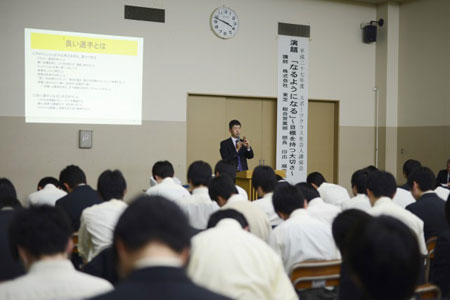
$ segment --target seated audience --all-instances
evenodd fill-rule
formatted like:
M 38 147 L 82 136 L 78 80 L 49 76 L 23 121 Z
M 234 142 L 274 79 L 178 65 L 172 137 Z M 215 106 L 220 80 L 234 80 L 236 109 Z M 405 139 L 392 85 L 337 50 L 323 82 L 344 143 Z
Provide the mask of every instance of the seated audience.
M 126 300 L 161 299 L 200 299 L 229 299 L 195 285 L 186 275 L 183 267 L 188 261 L 191 235 L 187 219 L 176 204 L 162 197 L 148 195 L 139 197 L 133 201 L 120 217 L 114 232 L 114 246 L 117 253 L 119 273 L 124 278 L 113 291 L 93 299 L 122 299 Z
M 285 272 L 279 256 L 265 243 L 245 230 L 248 224 L 243 214 L 231 209 L 225 209 L 213 214 L 208 224 L 209 229 L 194 236 L 192 240 L 192 253 L 187 272 L 194 282 L 204 287 L 225 295 L 233 299 L 298 299 L 296 294 Z
M 443 186 L 437 186 L 434 191 L 441 199 L 446 200 L 450 194 L 450 189 L 442 187 Z
M 83 259 L 84 262 L 88 262 L 101 251 L 112 244 L 113 231 L 118 219 L 127 206 L 123 200 L 127 187 L 125 179 L 119 170 L 106 170 L 98 177 L 97 190 L 103 202 L 99 204 L 94 205 L 83 210 L 81 217 L 81 223 L 79 231 L 78 248 L 79 254 Z
M 373 218 L 361 209 L 348 209 L 338 215 L 333 222 L 332 227 L 332 232 L 334 240 L 340 252 L 343 259 L 341 264 L 341 268 L 337 300 L 364 300 L 362 292 L 354 283 L 351 279 L 347 264 L 345 257 L 346 248 L 345 248 L 349 233 L 357 226 L 365 226 L 363 225 Z
M 226 175 L 227 175 L 231 178 L 234 183 L 236 179 L 236 167 L 233 163 L 225 161 L 226 160 L 221 160 L 216 163 L 216 165 L 214 171 L 215 176 Z M 243 198 L 248 199 L 249 199 L 247 192 L 241 187 L 237 185 L 235 185 L 236 188 L 238 192 Z
M 307 213 L 311 216 L 330 225 L 330 227 L 334 219 L 341 211 L 339 207 L 324 202 L 320 197 L 319 193 L 312 185 L 305 182 L 301 182 L 296 185 L 300 190 L 304 196 L 307 202 Z
M 235 209 L 244 215 L 249 224 L 250 232 L 254 234 L 263 240 L 268 242 L 271 237 L 272 229 L 268 217 L 261 208 L 253 204 L 238 193 L 232 180 L 226 175 L 222 175 L 217 177 L 212 178 L 209 185 L 209 193 L 212 200 L 216 201 L 219 206 L 223 209 Z
M 418 161 L 413 159 L 409 159 L 403 163 L 403 175 L 406 180 L 406 183 L 399 187 L 407 191 L 411 191 L 411 187 L 408 182 L 408 179 L 414 169 L 421 167 L 421 163 Z
M 82 211 L 86 208 L 101 202 L 98 193 L 86 184 L 86 177 L 84 172 L 78 166 L 70 165 L 60 172 L 59 180 L 64 189 L 68 194 L 56 201 L 55 206 L 63 209 L 70 218 L 72 227 L 74 231 L 78 231 L 80 226 L 80 219 Z
M 259 166 L 254 169 L 252 177 L 252 185 L 255 189 L 257 194 L 260 199 L 252 202 L 253 204 L 257 205 L 264 210 L 269 219 L 270 222 L 273 228 L 278 225 L 283 221 L 276 213 L 274 209 L 272 199 L 273 191 L 277 182 L 275 173 L 271 167 L 267 166 Z
M 398 219 L 408 226 L 416 235 L 421 253 L 425 255 L 427 253 L 424 236 L 424 225 L 422 220 L 410 212 L 393 203 L 392 198 L 397 190 L 395 179 L 392 174 L 384 171 L 376 171 L 369 175 L 367 187 L 367 191 L 372 207 L 369 213 L 374 216 L 387 215 Z
M 0 299 L 83 299 L 112 290 L 111 284 L 105 280 L 76 271 L 67 258 L 72 249 L 72 229 L 68 218 L 61 209 L 45 205 L 21 210 L 14 215 L 9 228 L 9 236 L 11 248 L 16 259 L 21 259 L 28 273 L 11 281 L 6 282 L 0 285 Z
M 407 206 L 406 209 L 413 213 L 424 222 L 424 231 L 425 241 L 432 237 L 437 236 L 447 229 L 448 225 L 445 216 L 445 201 L 438 197 L 434 191 L 435 183 L 435 177 L 432 171 L 426 167 L 420 167 L 413 170 L 408 179 L 408 182 L 411 187 L 411 193 L 417 201 Z
M 173 178 L 174 176 L 174 169 L 172 165 L 169 161 L 158 161 L 153 165 L 152 170 L 152 174 L 153 178 L 157 183 L 157 185 L 151 187 L 145 192 L 149 195 L 156 196 L 161 196 L 173 201 L 178 202 L 183 202 L 186 198 L 190 196 L 189 191 L 179 184 L 176 183 Z
M 43 177 L 39 182 L 37 187 L 37 191 L 30 194 L 27 199 L 25 206 L 27 207 L 31 206 L 46 205 L 55 206 L 56 201 L 68 194 L 62 190 L 59 182 L 56 178 L 52 177 Z
M 115 285 L 119 282 L 119 277 L 116 266 L 116 254 L 112 245 L 103 250 L 90 261 L 87 264 L 83 265 L 81 271 L 88 274 L 98 277 L 102 278 L 110 282 L 111 284 Z
M 342 210 L 353 209 L 359 209 L 364 211 L 368 211 L 371 207 L 370 201 L 367 195 L 367 185 L 368 171 L 364 170 L 358 170 L 353 173 L 351 179 L 352 192 L 354 197 L 350 199 L 344 200 L 341 205 Z
M 312 172 L 307 177 L 307 183 L 312 184 L 314 188 L 318 190 L 322 199 L 327 203 L 335 205 L 341 208 L 341 203 L 346 200 L 350 199 L 348 192 L 345 188 L 336 184 L 326 182 L 326 181 L 322 174 L 318 172 Z
M 346 256 L 343 260 L 347 261 L 356 284 L 360 286 L 366 299 L 383 300 L 389 299 L 404 300 L 410 299 L 414 294 L 415 288 L 419 277 L 422 261 L 416 237 L 404 223 L 394 218 L 387 216 L 382 216 L 368 221 L 360 226 L 356 226 L 349 237 L 346 247 Z
M 298 187 L 289 185 L 283 185 L 277 187 L 274 192 L 273 198 L 273 202 L 275 210 L 281 218 L 285 221 L 276 227 L 273 232 L 272 246 L 275 250 L 281 256 L 286 272 L 290 272 L 292 267 L 297 263 L 308 260 L 331 260 L 340 258 L 339 253 L 334 243 L 330 225 L 309 215 L 307 211 L 307 202 Z
M 440 170 L 437 176 L 436 181 L 436 186 L 442 186 L 448 188 L 450 188 L 450 157 L 447 161 L 447 165 L 446 169 Z

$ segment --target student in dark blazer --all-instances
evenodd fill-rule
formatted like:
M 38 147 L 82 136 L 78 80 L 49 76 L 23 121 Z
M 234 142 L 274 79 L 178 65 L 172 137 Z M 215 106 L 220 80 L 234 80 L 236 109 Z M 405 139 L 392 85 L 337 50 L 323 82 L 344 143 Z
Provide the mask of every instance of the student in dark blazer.
M 251 159 L 255 156 L 249 142 L 245 137 L 241 140 L 240 135 L 241 123 L 237 120 L 233 120 L 229 122 L 229 129 L 231 137 L 225 140 L 220 143 L 220 152 L 222 159 L 226 161 L 231 162 L 236 165 L 237 171 L 249 170 L 248 169 L 247 159 Z
M 184 266 L 188 259 L 191 234 L 187 218 L 176 204 L 162 197 L 145 195 L 138 198 L 132 202 L 119 219 L 114 232 L 114 246 L 117 254 L 119 274 L 126 278 L 117 285 L 115 290 L 92 299 L 98 300 L 109 299 L 128 300 L 161 299 L 224 300 L 228 298 L 214 293 L 196 285 L 186 275 Z
M 436 184 L 437 186 L 441 186 L 443 184 L 447 184 L 447 187 L 450 188 L 450 184 L 449 186 L 450 180 L 450 159 L 448 159 L 447 162 L 447 169 L 441 170 L 439 172 L 436 180 Z
M 420 167 L 415 169 L 409 177 L 408 182 L 411 187 L 411 192 L 416 200 L 416 202 L 410 204 L 405 208 L 421 219 L 424 223 L 424 229 L 425 241 L 432 237 L 440 234 L 448 227 L 445 215 L 445 201 L 440 198 L 434 191 L 435 183 L 435 178 L 433 173 L 428 167 Z
M 70 219 L 74 231 L 78 231 L 80 226 L 80 220 L 81 214 L 84 209 L 93 205 L 101 203 L 101 199 L 96 191 L 86 184 L 86 177 L 83 171 L 78 166 L 70 165 L 60 172 L 59 180 L 64 189 L 68 194 L 57 201 L 55 206 L 60 207 L 66 212 Z

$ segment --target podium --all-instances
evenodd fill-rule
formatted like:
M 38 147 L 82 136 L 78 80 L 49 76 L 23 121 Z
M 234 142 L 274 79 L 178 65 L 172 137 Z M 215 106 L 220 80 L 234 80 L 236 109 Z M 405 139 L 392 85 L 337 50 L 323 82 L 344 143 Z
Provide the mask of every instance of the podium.
M 236 177 L 236 185 L 237 185 L 243 188 L 247 193 L 250 201 L 255 201 L 258 197 L 255 189 L 253 188 L 251 179 L 252 179 L 253 170 L 247 170 L 245 171 L 237 172 Z M 284 178 L 286 177 L 286 171 L 284 170 L 275 170 L 275 174 L 280 176 Z

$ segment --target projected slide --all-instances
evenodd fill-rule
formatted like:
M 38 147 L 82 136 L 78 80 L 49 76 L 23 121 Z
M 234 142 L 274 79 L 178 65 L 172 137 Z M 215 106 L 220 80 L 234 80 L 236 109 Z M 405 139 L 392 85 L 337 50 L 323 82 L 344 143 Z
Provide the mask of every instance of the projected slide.
M 69 123 L 92 124 L 142 124 L 142 82 L 143 38 L 138 38 L 31 29 L 25 29 L 25 112 L 26 122 L 35 123 Z

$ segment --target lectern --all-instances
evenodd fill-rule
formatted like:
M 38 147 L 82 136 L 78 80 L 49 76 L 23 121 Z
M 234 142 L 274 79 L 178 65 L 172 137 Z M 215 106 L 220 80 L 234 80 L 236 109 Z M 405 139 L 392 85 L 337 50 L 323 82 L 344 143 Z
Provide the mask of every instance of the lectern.
M 253 201 L 257 199 L 257 194 L 255 189 L 253 188 L 251 178 L 252 178 L 253 170 L 245 170 L 247 171 L 242 171 L 237 173 L 236 176 L 236 184 L 243 188 L 247 193 L 250 201 Z M 275 173 L 280 176 L 284 178 L 286 177 L 286 171 L 284 170 L 275 170 Z

